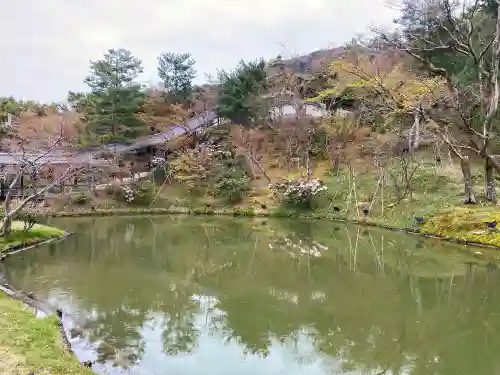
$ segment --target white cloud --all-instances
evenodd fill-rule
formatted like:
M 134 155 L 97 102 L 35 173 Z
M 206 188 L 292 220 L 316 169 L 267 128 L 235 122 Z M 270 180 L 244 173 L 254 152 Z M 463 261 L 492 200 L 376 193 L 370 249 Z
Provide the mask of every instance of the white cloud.
M 145 80 L 155 81 L 157 57 L 162 51 L 191 52 L 196 59 L 201 82 L 205 73 L 215 73 L 217 68 L 231 68 L 241 59 L 267 58 L 279 54 L 306 53 L 320 46 L 338 45 L 366 30 L 368 24 L 389 23 L 395 13 L 384 6 L 384 0 L 238 0 L 143 0 L 139 2 L 128 2 L 120 0 L 72 0 L 16 1 L 0 0 L 1 15 L 0 32 L 3 37 L 0 41 L 0 94 L 48 101 L 64 99 L 68 90 L 84 90 L 82 81 L 88 70 L 88 62 L 98 58 L 110 47 L 126 47 L 145 62 Z

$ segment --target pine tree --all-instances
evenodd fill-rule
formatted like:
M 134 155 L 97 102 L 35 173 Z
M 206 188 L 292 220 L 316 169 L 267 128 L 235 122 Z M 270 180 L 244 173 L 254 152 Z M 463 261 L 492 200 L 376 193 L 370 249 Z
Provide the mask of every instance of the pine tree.
M 267 110 L 264 115 L 263 112 L 261 96 L 266 88 L 267 76 L 265 70 L 265 61 L 261 59 L 253 62 L 247 62 L 241 61 L 235 70 L 230 72 L 222 71 L 218 71 L 218 80 L 220 84 L 220 93 L 216 108 L 217 114 L 221 117 L 231 120 L 234 123 L 245 126 L 251 126 L 257 123 L 263 116 L 267 116 Z
M 87 113 L 88 127 L 94 133 L 109 139 L 125 139 L 135 137 L 142 133 L 144 125 L 136 116 L 144 100 L 144 94 L 138 84 L 134 80 L 143 70 L 141 60 L 133 56 L 130 51 L 123 49 L 109 49 L 102 60 L 90 61 L 90 72 L 84 82 L 90 87 L 92 95 L 92 110 Z
M 162 53 L 158 58 L 158 74 L 165 87 L 165 92 L 170 101 L 177 104 L 186 103 L 189 99 L 192 92 L 192 81 L 196 75 L 196 71 L 194 68 L 195 61 L 192 57 L 190 53 L 170 53 Z

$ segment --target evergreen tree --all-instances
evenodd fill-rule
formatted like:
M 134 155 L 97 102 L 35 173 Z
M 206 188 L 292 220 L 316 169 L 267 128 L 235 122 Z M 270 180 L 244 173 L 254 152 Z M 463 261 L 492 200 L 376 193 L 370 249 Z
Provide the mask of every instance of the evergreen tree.
M 218 80 L 220 84 L 220 93 L 216 108 L 217 114 L 221 117 L 227 118 L 234 123 L 246 126 L 251 126 L 260 120 L 263 115 L 262 101 L 260 99 L 266 88 L 266 82 L 267 76 L 265 70 L 265 61 L 263 59 L 253 62 L 248 62 L 241 61 L 235 70 L 230 72 L 222 71 L 218 71 Z
M 141 86 L 134 81 L 138 74 L 143 73 L 142 61 L 132 55 L 130 51 L 123 49 L 109 49 L 102 60 L 91 61 L 89 74 L 84 81 L 91 89 L 91 96 L 85 96 L 86 101 L 91 98 L 92 108 L 88 108 L 87 117 L 89 129 L 96 134 L 113 139 L 124 139 L 138 136 L 143 131 L 144 125 L 136 116 L 143 102 L 144 94 L 141 90 Z
M 189 99 L 192 92 L 192 81 L 196 75 L 194 67 L 195 62 L 190 53 L 162 53 L 158 58 L 158 66 L 157 68 L 158 74 L 164 85 L 168 99 L 175 103 L 186 103 Z

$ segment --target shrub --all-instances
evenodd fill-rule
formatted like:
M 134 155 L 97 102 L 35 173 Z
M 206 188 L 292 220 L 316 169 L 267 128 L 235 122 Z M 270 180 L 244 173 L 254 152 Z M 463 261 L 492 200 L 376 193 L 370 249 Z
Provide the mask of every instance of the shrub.
M 154 168 L 152 173 L 153 179 L 156 183 L 164 183 L 168 178 L 173 177 L 170 175 L 171 171 L 169 169 L 167 164 L 163 165 L 164 166 Z
M 23 211 L 17 215 L 16 219 L 23 222 L 24 224 L 24 228 L 22 229 L 26 232 L 29 232 L 33 227 L 33 226 L 39 222 L 39 218 L 37 214 L 37 213 L 25 211 Z
M 122 196 L 124 201 L 127 203 L 131 203 L 135 201 L 135 192 L 132 187 L 127 186 L 123 186 L 121 189 Z
M 312 203 L 314 198 L 323 192 L 327 190 L 327 188 L 323 183 L 323 182 L 317 179 L 306 180 L 302 179 L 292 179 L 278 182 L 269 186 L 274 198 L 280 200 L 280 202 L 288 204 L 295 207 L 308 208 L 312 208 Z
M 320 128 L 315 130 L 312 137 L 311 141 L 310 156 L 317 159 L 324 159 L 328 157 L 327 151 L 328 147 L 328 132 L 324 129 Z
M 153 183 L 149 181 L 142 181 L 137 184 L 135 188 L 135 197 L 134 199 L 135 203 L 142 205 L 149 205 L 153 200 L 155 196 L 155 188 Z
M 215 210 L 211 208 L 206 206 L 201 206 L 203 207 L 198 207 L 193 209 L 192 212 L 195 215 L 207 215 L 214 214 L 215 212 Z
M 247 216 L 251 217 L 256 216 L 255 210 L 251 207 L 249 208 L 243 209 L 237 208 L 233 210 L 233 216 Z
M 249 189 L 250 180 L 241 164 L 241 161 L 238 157 L 234 158 L 231 154 L 226 152 L 215 169 L 215 176 L 214 195 L 216 196 L 225 198 L 229 203 L 237 203 L 241 201 L 244 195 Z
M 88 202 L 89 198 L 89 196 L 84 193 L 80 193 L 74 197 L 73 201 L 74 203 L 79 205 L 83 205 Z
M 145 205 L 149 205 L 153 200 L 155 196 L 154 184 L 149 181 L 142 181 L 130 185 L 118 186 L 107 186 L 107 194 L 117 200 L 130 204 Z
M 151 161 L 151 167 L 154 168 L 162 167 L 166 165 L 166 160 L 163 158 L 156 156 L 154 156 Z
M 106 195 L 112 198 L 117 199 L 123 194 L 123 188 L 121 185 L 109 184 L 111 185 L 107 185 L 105 189 L 106 191 Z
M 249 178 L 243 173 L 239 174 L 235 173 L 236 174 L 226 175 L 220 176 L 217 180 L 215 186 L 215 195 L 219 197 L 224 197 L 228 202 L 233 203 L 237 203 L 241 201 L 244 195 L 249 189 Z

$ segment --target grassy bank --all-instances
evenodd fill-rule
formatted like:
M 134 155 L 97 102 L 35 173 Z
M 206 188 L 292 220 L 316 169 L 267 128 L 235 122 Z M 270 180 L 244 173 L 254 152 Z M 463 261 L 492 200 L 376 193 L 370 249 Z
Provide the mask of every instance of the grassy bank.
M 453 166 L 448 163 L 438 164 L 433 161 L 419 162 L 408 184 L 408 190 L 404 195 L 405 184 L 401 164 L 397 161 L 384 170 L 385 176 L 383 185 L 379 184 L 380 170 L 376 170 L 370 162 L 358 161 L 350 171 L 346 168 L 335 174 L 330 172 L 328 163 L 317 163 L 312 176 L 322 180 L 328 187 L 326 194 L 314 200 L 312 209 L 305 210 L 278 203 L 270 197 L 266 182 L 261 179 L 253 182 L 248 195 L 238 205 L 231 205 L 223 200 L 205 195 L 192 196 L 183 186 L 165 184 L 155 194 L 155 202 L 149 207 L 129 206 L 108 200 L 93 201 L 84 206 L 74 205 L 52 210 L 49 215 L 61 217 L 157 214 L 201 214 L 247 216 L 267 216 L 346 220 L 389 228 L 416 231 L 457 241 L 500 246 L 500 237 L 497 232 L 486 230 L 485 221 L 494 221 L 499 206 L 486 202 L 478 193 L 478 205 L 463 206 L 463 186 L 461 172 L 457 163 Z M 290 173 L 276 168 L 268 172 L 274 181 L 283 177 L 296 178 L 300 173 Z M 476 193 L 482 192 L 482 176 L 478 173 L 474 178 Z M 415 217 L 424 218 L 424 225 L 416 224 Z M 362 212 L 365 208 L 370 209 L 367 216 Z
M 384 227 L 414 231 L 463 243 L 483 244 L 500 247 L 500 232 L 488 229 L 486 222 L 500 221 L 499 205 L 485 201 L 483 197 L 482 175 L 478 174 L 474 176 L 475 190 L 478 202 L 476 205 L 463 205 L 463 185 L 461 173 L 458 167 L 443 166 L 432 163 L 423 163 L 415 172 L 410 185 L 411 193 L 402 199 L 397 199 L 396 183 L 390 180 L 395 176 L 387 175 L 383 194 L 375 182 L 379 176 L 372 170 L 352 176 L 341 175 L 329 178 L 327 182 L 329 188 L 328 207 L 325 202 L 319 204 L 315 211 L 317 215 L 350 220 Z M 353 202 L 353 191 L 349 199 L 349 190 L 353 185 L 354 180 L 356 191 L 356 202 Z M 369 208 L 369 213 L 365 216 L 362 212 L 363 208 Z M 422 218 L 425 223 L 417 223 L 416 218 Z M 340 207 L 340 211 L 334 212 L 331 207 Z M 344 182 L 350 178 L 350 183 Z
M 24 224 L 21 222 L 13 222 L 12 227 L 12 233 L 7 238 L 3 237 L 0 238 L 0 252 L 4 252 L 21 247 L 35 244 L 52 238 L 56 238 L 61 236 L 65 233 L 63 230 L 56 228 L 39 224 L 35 224 L 30 231 L 24 231 Z
M 268 212 L 261 210 L 257 210 L 251 207 L 244 208 L 232 207 L 213 208 L 202 206 L 193 208 L 173 206 L 166 208 L 153 207 L 149 208 L 140 208 L 136 207 L 126 208 L 88 209 L 77 209 L 62 211 L 53 211 L 46 214 L 53 217 L 72 217 L 127 216 L 150 215 L 173 215 L 177 214 L 192 215 L 212 215 L 235 216 L 249 216 L 253 217 L 258 216 L 273 216 L 273 212 Z
M 12 299 L 0 292 L 0 374 L 19 375 L 25 375 L 31 372 L 37 375 L 46 375 L 93 374 L 90 370 L 82 366 L 74 356 L 66 350 L 62 341 L 56 318 L 37 319 L 32 312 L 20 302 Z

